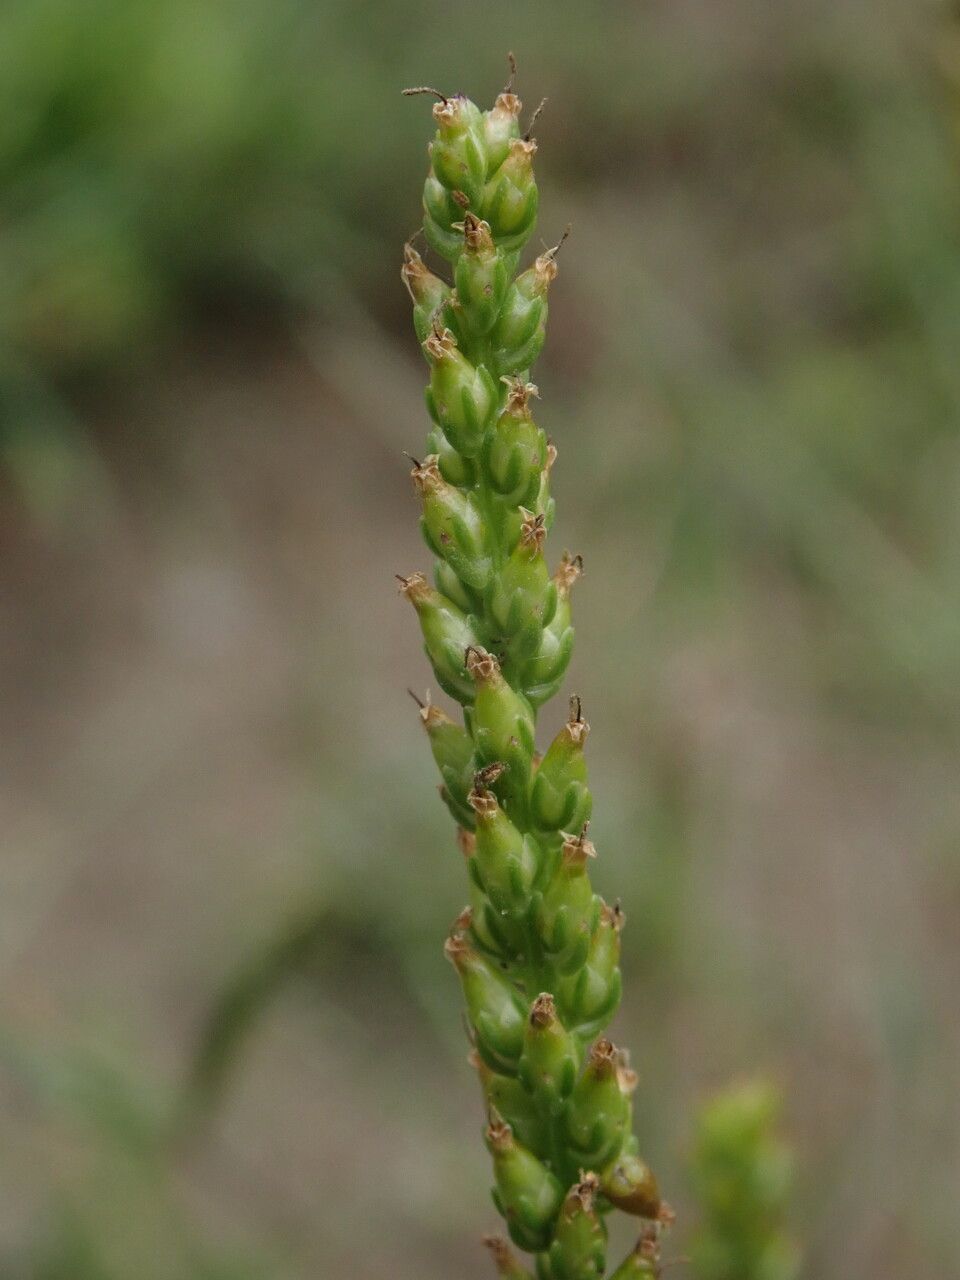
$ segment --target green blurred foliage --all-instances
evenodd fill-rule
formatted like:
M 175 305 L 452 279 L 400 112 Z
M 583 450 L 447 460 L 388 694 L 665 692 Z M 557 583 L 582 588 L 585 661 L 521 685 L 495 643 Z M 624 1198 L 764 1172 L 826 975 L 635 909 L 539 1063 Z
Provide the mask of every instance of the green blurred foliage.
M 799 1251 L 785 1232 L 784 1221 L 793 1186 L 793 1153 L 778 1132 L 780 1104 L 776 1089 L 766 1080 L 753 1080 L 730 1089 L 710 1100 L 699 1117 L 694 1167 L 703 1223 L 692 1244 L 694 1273 L 703 1280 L 796 1280 L 799 1270 Z

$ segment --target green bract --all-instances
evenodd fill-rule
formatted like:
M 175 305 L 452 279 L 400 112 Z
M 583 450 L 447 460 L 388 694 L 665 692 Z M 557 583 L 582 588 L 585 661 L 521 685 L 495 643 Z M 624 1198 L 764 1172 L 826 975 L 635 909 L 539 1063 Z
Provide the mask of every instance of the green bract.
M 614 1207 L 647 1220 L 639 1245 L 614 1273 L 617 1277 L 656 1275 L 658 1230 L 672 1217 L 631 1133 L 631 1093 L 637 1081 L 622 1052 L 600 1035 L 619 1003 L 621 911 L 593 893 L 588 868 L 597 851 L 587 834 L 592 805 L 584 753 L 588 732 L 578 697 L 571 698 L 569 719 L 540 759 L 535 742 L 537 708 L 561 686 L 573 646 L 569 595 L 582 571 L 581 558 L 564 554 L 551 572 L 547 541 L 554 514 L 549 475 L 557 453 L 534 418 L 530 367 L 544 342 L 548 291 L 557 273 L 555 248 L 518 273 L 519 257 L 535 226 L 538 197 L 532 166 L 537 144 L 520 132 L 520 99 L 506 89 L 486 113 L 462 96 L 443 97 L 433 106 L 437 127 L 423 199 L 425 241 L 452 266 L 452 284 L 445 283 L 408 244 L 401 275 L 413 301 L 414 325 L 428 363 L 429 455 L 413 467 L 424 539 L 436 558 L 433 587 L 420 572 L 401 579 L 401 590 L 417 610 L 429 661 L 440 688 L 463 706 L 463 728 L 427 701 L 420 710 L 468 871 L 470 903 L 458 918 L 445 946 L 461 980 L 487 1115 L 486 1141 L 494 1163 L 494 1199 L 515 1245 L 533 1254 L 537 1280 L 587 1280 L 604 1275 L 608 1216 Z M 515 1280 L 533 1276 L 505 1241 L 497 1236 L 487 1241 L 500 1275 Z

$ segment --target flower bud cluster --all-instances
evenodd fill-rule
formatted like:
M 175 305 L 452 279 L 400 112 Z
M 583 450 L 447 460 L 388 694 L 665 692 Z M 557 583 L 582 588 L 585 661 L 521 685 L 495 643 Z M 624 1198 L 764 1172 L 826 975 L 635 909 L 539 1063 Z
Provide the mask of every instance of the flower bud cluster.
M 486 112 L 462 96 L 438 97 L 424 198 L 424 239 L 452 268 L 452 284 L 442 281 L 408 243 L 401 275 L 413 302 L 415 329 L 430 371 L 425 403 L 432 421 L 426 457 L 412 466 L 423 537 L 436 559 L 432 586 L 420 572 L 399 580 L 418 615 L 427 655 L 440 688 L 464 707 L 462 727 L 427 700 L 419 710 L 441 778 L 441 795 L 457 824 L 471 895 L 445 945 L 461 982 L 487 1118 L 485 1135 L 495 1174 L 493 1196 L 514 1246 L 534 1254 L 538 1280 L 590 1280 L 606 1273 L 606 1216 L 615 1208 L 645 1220 L 640 1241 L 615 1275 L 657 1275 L 657 1234 L 671 1216 L 633 1137 L 631 1095 L 637 1081 L 624 1053 L 602 1034 L 621 998 L 619 955 L 623 913 L 594 894 L 589 871 L 597 852 L 589 835 L 592 801 L 583 751 L 590 731 L 575 696 L 565 725 L 540 757 L 535 740 L 537 709 L 560 689 L 573 649 L 570 594 L 582 572 L 581 557 L 564 554 L 551 566 L 546 542 L 555 515 L 549 475 L 557 453 L 533 415 L 538 392 L 528 373 L 544 342 L 548 290 L 557 273 L 556 250 L 548 250 L 518 274 L 518 257 L 534 229 L 539 199 L 532 166 L 537 144 L 520 132 L 520 99 L 508 88 Z M 499 1275 L 516 1279 L 531 1275 L 504 1239 L 487 1240 Z

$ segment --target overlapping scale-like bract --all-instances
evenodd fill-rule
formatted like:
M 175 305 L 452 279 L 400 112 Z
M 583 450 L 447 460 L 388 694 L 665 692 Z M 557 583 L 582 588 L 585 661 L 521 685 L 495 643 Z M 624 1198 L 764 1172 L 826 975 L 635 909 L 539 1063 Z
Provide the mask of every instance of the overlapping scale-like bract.
M 540 758 L 535 745 L 536 710 L 561 687 L 572 649 L 570 594 L 582 570 L 580 558 L 564 553 L 551 569 L 547 540 L 554 513 L 549 474 L 557 452 L 536 420 L 530 366 L 544 344 L 548 290 L 557 273 L 556 250 L 547 250 L 518 274 L 520 253 L 534 230 L 539 199 L 532 166 L 537 144 L 520 133 L 520 100 L 508 89 L 484 112 L 463 96 L 439 97 L 433 111 L 437 127 L 423 199 L 425 240 L 453 269 L 447 284 L 408 243 L 401 275 L 413 300 L 414 326 L 430 371 L 425 403 L 432 421 L 426 457 L 412 468 L 425 541 L 436 558 L 433 587 L 420 572 L 401 579 L 401 589 L 417 611 L 435 681 L 463 707 L 463 728 L 427 700 L 420 709 L 468 871 L 470 899 L 445 944 L 462 984 L 487 1119 L 486 1141 L 494 1163 L 494 1198 L 514 1245 L 533 1254 L 537 1280 L 586 1280 L 606 1274 L 606 1216 L 616 1207 L 646 1220 L 640 1243 L 616 1271 L 616 1276 L 656 1275 L 658 1229 L 671 1217 L 631 1132 L 631 1092 L 637 1081 L 623 1054 L 601 1035 L 619 1002 L 622 912 L 594 894 L 588 873 L 596 851 L 587 831 L 592 807 L 584 754 L 588 731 L 578 697 L 571 698 L 569 719 Z M 515 1280 L 532 1276 L 504 1239 L 487 1240 L 500 1275 Z

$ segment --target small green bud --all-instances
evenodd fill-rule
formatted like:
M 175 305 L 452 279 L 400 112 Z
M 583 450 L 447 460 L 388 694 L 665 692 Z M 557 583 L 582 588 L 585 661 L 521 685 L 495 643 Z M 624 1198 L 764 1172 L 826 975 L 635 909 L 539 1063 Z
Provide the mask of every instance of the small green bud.
M 543 517 L 520 506 L 521 523 L 519 541 L 501 568 L 490 596 L 490 611 L 495 623 L 510 640 L 510 656 L 517 661 L 527 660 L 537 652 L 544 627 L 552 620 L 557 605 L 557 589 L 549 574 L 543 552 L 546 531 Z
M 459 821 L 469 820 L 471 815 L 467 800 L 475 768 L 472 740 L 464 728 L 449 718 L 443 710 L 429 701 L 422 702 L 411 693 L 418 705 L 420 717 L 428 736 L 432 754 L 442 777 L 445 789 L 450 799 L 455 802 L 455 814 Z
M 484 952 L 497 958 L 511 954 L 511 941 L 500 926 L 498 913 L 494 912 L 471 866 L 476 851 L 476 837 L 471 827 L 457 826 L 457 843 L 466 864 L 468 875 L 469 905 L 455 923 L 455 929 L 469 930 L 470 934 Z
M 575 697 L 570 700 L 570 717 L 548 749 L 537 772 L 531 795 L 531 813 L 540 830 L 578 829 L 591 817 L 592 799 L 587 786 L 587 772 L 583 754 L 583 747 L 589 732 L 589 725 L 583 720 L 580 699 Z
M 426 652 L 438 681 L 444 691 L 462 703 L 472 701 L 474 684 L 467 671 L 464 657 L 466 649 L 475 643 L 475 634 L 468 616 L 452 602 L 428 584 L 422 573 L 415 573 L 407 577 L 398 576 L 401 592 L 414 605 L 420 621 Z
M 490 559 L 485 550 L 485 537 L 483 521 L 474 500 L 442 477 L 436 455 L 430 455 L 421 463 L 417 463 L 410 473 L 422 502 L 423 515 L 422 528 L 425 539 L 432 550 L 449 564 L 459 578 L 469 587 L 481 590 L 488 580 L 490 573 Z
M 413 311 L 415 329 L 421 345 L 431 333 L 435 317 L 441 312 L 451 295 L 450 287 L 429 269 L 409 242 L 404 245 L 404 261 L 401 271 L 401 277 L 409 293 L 414 306 Z
M 480 204 L 481 215 L 490 224 L 494 238 L 501 247 L 508 249 L 520 249 L 535 228 L 538 200 L 538 191 L 533 175 L 532 160 L 537 148 L 534 141 L 515 137 L 509 144 L 507 156 L 500 167 L 483 189 Z
M 497 367 L 506 373 L 514 373 L 530 368 L 543 346 L 548 311 L 547 292 L 558 271 L 553 249 L 538 257 L 533 266 L 518 276 L 507 292 L 496 323 L 491 332 L 491 341 Z
M 564 1200 L 555 1228 L 555 1235 L 549 1251 L 550 1263 L 554 1280 L 594 1280 L 602 1275 L 605 1267 L 606 1230 L 595 1208 L 599 1187 L 596 1175 L 589 1172 L 581 1175 L 581 1179 L 568 1193 Z
M 494 1201 L 507 1223 L 511 1237 L 518 1246 L 529 1251 L 544 1250 L 551 1240 L 553 1223 L 563 1199 L 562 1187 L 551 1171 L 528 1150 L 517 1142 L 509 1126 L 496 1119 L 486 1130 L 487 1145 L 493 1157 L 495 1181 Z
M 506 506 L 517 506 L 534 502 L 539 491 L 542 473 L 546 462 L 546 442 L 543 431 L 534 424 L 529 407 L 529 398 L 540 395 L 535 385 L 514 377 L 504 377 L 500 380 L 508 387 L 506 407 L 496 423 L 494 431 L 488 436 L 484 456 L 484 466 L 492 487 L 502 498 Z
M 525 1016 L 520 1000 L 511 984 L 491 963 L 474 948 L 459 927 L 447 938 L 444 951 L 459 973 L 469 1017 L 476 1035 L 476 1047 L 486 1063 L 494 1070 L 509 1074 L 515 1074 L 523 1043 Z
M 517 829 L 500 806 L 495 794 L 484 785 L 497 779 L 499 773 L 491 777 L 491 771 L 500 767 L 497 761 L 477 774 L 466 801 L 475 813 L 476 835 L 476 850 L 474 866 L 480 882 L 495 909 L 503 913 L 517 913 L 526 907 L 537 868 L 537 849 L 531 840 Z
M 468 1059 L 478 1072 L 489 1114 L 498 1116 L 510 1126 L 520 1144 L 534 1151 L 543 1149 L 547 1140 L 543 1121 L 539 1114 L 534 1100 L 519 1079 L 492 1072 L 474 1049 Z
M 479 453 L 486 432 L 493 424 L 498 406 L 497 388 L 485 366 L 474 367 L 459 350 L 454 334 L 448 329 L 435 326 L 424 342 L 423 347 L 432 365 L 431 381 L 428 393 L 428 408 L 452 446 L 467 457 L 474 457 Z
M 669 1225 L 673 1220 L 673 1212 L 662 1199 L 656 1179 L 648 1165 L 636 1154 L 620 1154 L 602 1174 L 601 1182 L 604 1195 L 614 1206 L 627 1213 Z
M 565 674 L 572 652 L 574 632 L 571 622 L 569 595 L 571 588 L 582 574 L 582 558 L 565 553 L 553 580 L 557 588 L 557 605 L 551 624 L 543 630 L 538 650 L 526 665 L 524 671 L 524 686 L 532 705 L 537 706 L 554 695 Z
M 509 767 L 495 789 L 500 801 L 513 818 L 513 808 L 525 806 L 525 781 L 534 750 L 534 726 L 532 713 L 527 703 L 504 678 L 496 658 L 478 646 L 473 646 L 465 655 L 466 668 L 475 683 L 474 705 L 471 716 L 471 730 L 478 759 L 485 764 L 504 763 Z
M 477 478 L 477 461 L 466 457 L 455 450 L 439 426 L 434 425 L 427 438 L 428 454 L 436 456 L 438 468 L 443 479 L 452 485 L 462 488 L 472 488 Z
M 572 1094 L 565 1116 L 565 1130 L 569 1141 L 580 1159 L 590 1166 L 603 1167 L 619 1152 L 626 1134 L 630 1113 L 629 1100 L 622 1090 L 618 1072 L 618 1052 L 608 1039 L 602 1038 L 591 1048 L 587 1066 Z
M 600 901 L 593 894 L 586 868 L 588 861 L 596 856 L 595 846 L 587 837 L 586 824 L 578 836 L 562 832 L 563 840 L 560 866 L 544 893 L 537 912 L 537 923 L 543 948 L 554 957 L 561 974 L 568 974 L 581 967 L 589 951 L 590 940 L 599 917 Z
M 508 154 L 511 142 L 519 136 L 518 118 L 522 108 L 521 100 L 512 92 L 505 90 L 496 99 L 493 107 L 483 114 L 484 138 L 488 164 L 487 173 L 488 178 L 501 166 Z
M 599 1032 L 611 1017 L 619 1002 L 621 991 L 621 976 L 619 967 L 620 947 L 620 934 L 625 917 L 618 903 L 611 907 L 603 902 L 597 926 L 592 936 L 585 963 L 574 975 L 560 980 L 557 995 L 565 1020 L 580 1036 L 586 1038 Z
M 479 196 L 487 173 L 487 161 L 483 139 L 483 118 L 478 108 L 465 97 L 458 95 L 433 104 L 433 114 L 438 126 L 436 137 L 430 147 L 431 164 L 435 175 L 446 188 L 463 192 L 473 204 Z
M 662 1271 L 659 1265 L 660 1253 L 657 1229 L 651 1228 L 643 1233 L 632 1251 L 611 1276 L 608 1280 L 659 1280 Z
M 454 229 L 462 229 L 464 237 L 464 249 L 457 261 L 454 276 L 456 286 L 459 312 L 464 318 L 464 323 L 473 334 L 482 335 L 488 332 L 498 316 L 509 281 L 507 257 L 494 244 L 488 224 L 467 211 L 462 222 L 454 224 Z
M 424 210 L 423 231 L 428 244 L 441 256 L 451 262 L 456 262 L 462 250 L 463 244 L 462 234 L 454 228 L 454 224 L 461 219 L 465 208 L 469 207 L 469 200 L 461 191 L 449 192 L 431 171 L 425 182 L 423 193 L 423 206 Z
M 476 604 L 469 591 L 457 576 L 453 569 L 445 560 L 437 559 L 434 565 L 434 578 L 437 589 L 457 606 L 464 614 L 469 615 L 475 612 Z
M 569 1095 L 574 1086 L 579 1064 L 579 1057 L 576 1043 L 557 1016 L 555 1001 L 551 993 L 543 992 L 533 1002 L 527 1019 L 523 1049 L 518 1070 L 519 1079 L 531 1093 L 550 1103 L 555 1103 Z

